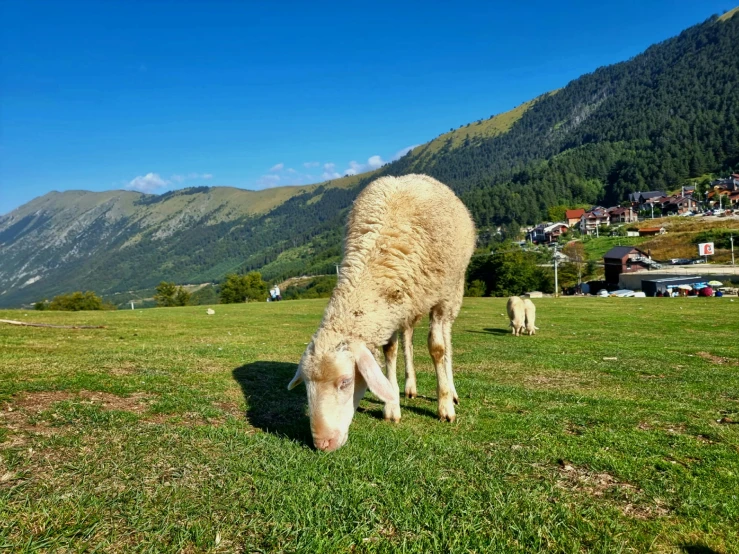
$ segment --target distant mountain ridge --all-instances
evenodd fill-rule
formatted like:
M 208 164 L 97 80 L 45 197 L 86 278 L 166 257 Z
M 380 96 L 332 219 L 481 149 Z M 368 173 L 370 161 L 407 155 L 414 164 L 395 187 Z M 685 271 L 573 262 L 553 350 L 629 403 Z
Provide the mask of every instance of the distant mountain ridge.
M 301 274 L 331 272 L 340 255 L 342 227 L 346 211 L 360 190 L 375 177 L 420 172 L 429 174 L 450 185 L 468 205 L 480 227 L 534 223 L 546 217 L 547 209 L 556 205 L 621 201 L 630 191 L 678 187 L 686 178 L 739 166 L 739 18 L 736 10 L 695 26 L 625 62 L 604 67 L 503 114 L 464 125 L 418 147 L 400 159 L 369 173 L 309 186 L 253 191 L 217 187 L 185 189 L 157 196 L 126 191 L 49 193 L 0 218 L 0 306 L 13 306 L 72 290 L 91 289 L 101 293 L 151 287 L 165 278 L 182 284 L 217 280 L 230 271 L 262 270 L 266 278 L 277 279 Z

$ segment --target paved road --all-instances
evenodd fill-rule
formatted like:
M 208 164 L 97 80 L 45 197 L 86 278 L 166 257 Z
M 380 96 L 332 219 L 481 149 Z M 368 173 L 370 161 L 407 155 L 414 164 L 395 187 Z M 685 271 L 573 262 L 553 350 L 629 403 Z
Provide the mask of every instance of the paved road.
M 652 273 L 666 273 L 678 275 L 689 274 L 712 274 L 739 275 L 739 265 L 709 264 L 672 265 L 663 264 L 661 268 L 650 271 L 645 270 L 632 273 L 642 275 Z

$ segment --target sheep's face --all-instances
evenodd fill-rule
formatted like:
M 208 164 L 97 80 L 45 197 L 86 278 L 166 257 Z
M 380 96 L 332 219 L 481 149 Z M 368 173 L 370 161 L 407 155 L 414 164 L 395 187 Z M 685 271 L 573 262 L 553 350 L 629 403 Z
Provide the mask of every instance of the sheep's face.
M 312 435 L 315 447 L 324 451 L 333 451 L 344 445 L 348 438 L 348 431 L 355 412 L 368 387 L 383 400 L 396 398 L 388 381 L 383 374 L 366 345 L 362 344 L 332 348 L 324 352 L 318 351 L 311 342 L 302 358 L 295 376 L 287 388 L 292 389 L 303 380 L 306 386 Z

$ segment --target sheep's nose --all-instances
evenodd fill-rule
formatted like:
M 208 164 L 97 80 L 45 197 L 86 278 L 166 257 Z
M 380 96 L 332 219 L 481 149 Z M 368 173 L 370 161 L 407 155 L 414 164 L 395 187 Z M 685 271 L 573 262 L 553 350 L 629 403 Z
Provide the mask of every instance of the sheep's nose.
M 324 438 L 320 438 L 314 437 L 314 444 L 317 449 L 327 452 L 333 451 L 339 448 L 341 444 L 338 439 L 338 437 Z

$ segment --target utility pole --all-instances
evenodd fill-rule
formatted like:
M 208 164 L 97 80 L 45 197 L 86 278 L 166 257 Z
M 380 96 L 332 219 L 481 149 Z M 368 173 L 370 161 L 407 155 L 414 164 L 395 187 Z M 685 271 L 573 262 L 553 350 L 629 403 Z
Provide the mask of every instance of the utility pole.
M 555 242 L 554 251 L 554 281 L 555 279 L 554 286 L 554 296 L 558 298 L 558 269 L 557 246 L 558 246 Z
M 339 275 L 339 264 L 335 264 L 336 269 L 336 273 L 338 277 Z
M 731 248 L 732 266 L 735 266 L 734 247 L 734 238 L 733 234 L 730 236 Z
M 653 201 L 651 204 L 650 202 L 651 210 L 651 219 L 654 219 L 653 209 L 654 207 Z

